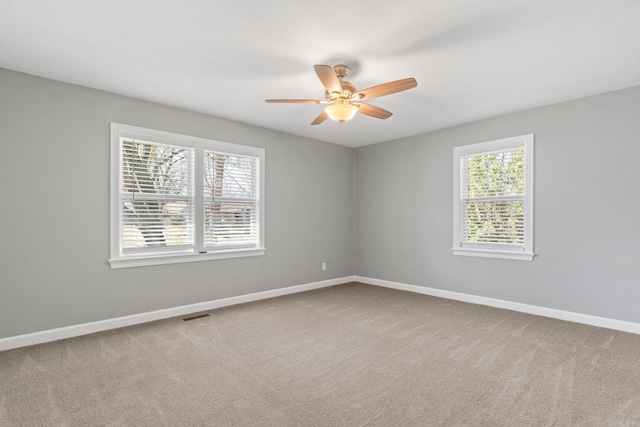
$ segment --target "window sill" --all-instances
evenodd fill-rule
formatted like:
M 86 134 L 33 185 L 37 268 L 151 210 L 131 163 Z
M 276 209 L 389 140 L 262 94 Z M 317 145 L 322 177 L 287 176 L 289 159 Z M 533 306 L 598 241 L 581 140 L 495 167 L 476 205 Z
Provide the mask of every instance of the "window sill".
M 243 249 L 204 253 L 166 254 L 150 255 L 134 255 L 125 257 L 110 259 L 109 262 L 111 269 L 115 269 L 146 266 L 170 264 L 226 259 L 247 257 L 260 256 L 264 255 L 266 248 L 259 248 L 257 249 Z
M 453 248 L 452 250 L 454 255 L 478 257 L 491 258 L 515 260 L 526 261 L 532 261 L 535 255 L 534 253 L 530 252 L 514 251 L 510 251 L 490 249 L 464 248 Z

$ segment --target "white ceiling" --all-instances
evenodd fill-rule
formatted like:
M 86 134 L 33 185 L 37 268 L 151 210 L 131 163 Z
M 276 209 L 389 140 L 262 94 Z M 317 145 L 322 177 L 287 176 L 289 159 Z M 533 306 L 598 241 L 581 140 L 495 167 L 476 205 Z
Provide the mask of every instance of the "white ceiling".
M 329 142 L 355 147 L 412 135 L 488 117 L 618 89 L 640 85 L 640 0 L 326 0 L 310 2 L 299 0 L 108 0 L 0 0 L 0 67 L 183 108 Z M 322 98 L 324 90 L 313 70 L 313 64 L 336 65 L 340 62 L 352 66 L 348 79 L 359 89 L 407 77 L 416 77 L 418 88 L 368 101 L 395 113 L 387 121 L 360 115 L 345 124 L 328 121 L 315 127 L 309 124 L 322 110 L 322 104 L 265 104 L 266 98 Z

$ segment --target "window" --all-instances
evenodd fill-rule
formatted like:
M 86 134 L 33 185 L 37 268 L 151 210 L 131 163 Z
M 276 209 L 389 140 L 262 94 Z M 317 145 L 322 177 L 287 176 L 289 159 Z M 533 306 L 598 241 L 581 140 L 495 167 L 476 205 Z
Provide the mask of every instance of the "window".
M 110 263 L 112 268 L 126 267 L 264 255 L 264 149 L 238 145 L 112 123 L 111 128 L 111 245 Z
M 534 256 L 533 249 L 533 134 L 463 146 L 454 148 L 454 235 L 453 254 L 458 255 L 525 260 L 532 260 Z

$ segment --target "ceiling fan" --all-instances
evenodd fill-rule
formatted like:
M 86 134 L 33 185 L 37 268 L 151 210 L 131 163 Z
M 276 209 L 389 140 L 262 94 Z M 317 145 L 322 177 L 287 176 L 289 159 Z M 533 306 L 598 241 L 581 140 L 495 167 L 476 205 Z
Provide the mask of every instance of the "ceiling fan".
M 358 91 L 352 83 L 344 80 L 350 70 L 348 66 L 341 64 L 334 67 L 327 65 L 315 65 L 314 69 L 325 89 L 325 99 L 266 99 L 266 103 L 305 103 L 328 104 L 322 113 L 315 118 L 311 125 L 317 125 L 329 118 L 335 121 L 342 122 L 349 120 L 358 112 L 379 119 L 386 119 L 393 114 L 382 108 L 359 101 L 372 99 L 413 88 L 417 86 L 416 78 L 407 78 L 377 85 Z

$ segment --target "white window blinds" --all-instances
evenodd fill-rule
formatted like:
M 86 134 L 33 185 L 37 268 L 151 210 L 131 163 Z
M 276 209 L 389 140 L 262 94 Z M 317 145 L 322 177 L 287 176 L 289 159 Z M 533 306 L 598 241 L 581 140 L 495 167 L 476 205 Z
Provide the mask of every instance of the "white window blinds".
M 205 150 L 204 157 L 204 166 L 205 186 L 204 193 L 205 211 L 204 238 L 205 248 L 236 247 L 250 246 L 255 244 L 259 225 L 258 183 L 258 159 L 254 157 L 227 154 Z
M 121 187 L 122 213 L 122 252 L 151 252 L 193 248 L 194 222 L 194 153 L 192 149 L 129 139 L 122 139 L 122 183 Z
M 460 160 L 461 164 L 461 198 L 460 209 L 462 242 L 524 245 L 524 208 L 525 186 L 524 163 L 524 148 L 518 149 L 462 156 Z

